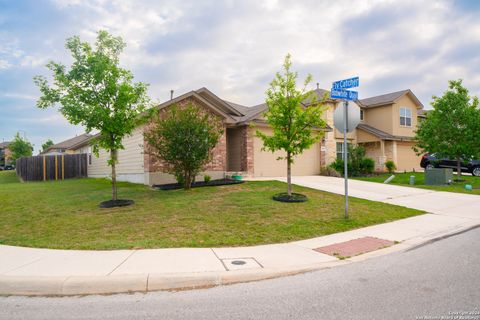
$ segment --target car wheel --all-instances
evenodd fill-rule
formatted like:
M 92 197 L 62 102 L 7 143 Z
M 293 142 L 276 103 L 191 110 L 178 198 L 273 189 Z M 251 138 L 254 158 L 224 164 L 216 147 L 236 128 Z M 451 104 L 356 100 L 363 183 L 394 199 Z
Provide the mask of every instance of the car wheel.
M 426 167 L 426 170 L 434 169 L 436 167 L 432 164 L 428 164 Z
M 480 167 L 475 167 L 472 171 L 472 175 L 478 177 L 480 177 Z

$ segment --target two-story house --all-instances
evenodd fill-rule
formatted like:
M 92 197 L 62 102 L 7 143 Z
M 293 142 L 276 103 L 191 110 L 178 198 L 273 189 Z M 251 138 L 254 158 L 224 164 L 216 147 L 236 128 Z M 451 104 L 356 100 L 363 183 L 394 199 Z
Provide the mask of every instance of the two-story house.
M 221 99 L 206 88 L 201 88 L 176 97 L 157 106 L 161 115 L 174 105 L 182 106 L 190 104 L 212 114 L 223 123 L 224 132 L 213 152 L 213 157 L 203 173 L 210 175 L 213 179 L 220 178 L 232 172 L 242 172 L 244 176 L 257 177 L 285 176 L 287 163 L 276 159 L 284 155 L 281 151 L 273 153 L 263 150 L 263 142 L 256 134 L 257 129 L 269 135 L 273 132 L 262 116 L 268 107 L 264 104 L 249 107 Z M 347 135 L 350 143 L 364 145 L 368 156 L 375 160 L 377 171 L 385 171 L 384 161 L 393 160 L 399 171 L 419 169 L 419 157 L 412 151 L 414 132 L 417 123 L 417 112 L 424 107 L 410 90 L 405 90 L 360 100 L 357 102 L 361 109 L 361 122 L 357 129 Z M 129 136 L 123 139 L 124 149 L 118 152 L 119 163 L 116 167 L 119 179 L 148 185 L 173 182 L 173 176 L 163 172 L 164 165 L 162 161 L 151 156 L 148 152 L 148 145 L 144 138 L 144 134 L 150 127 L 152 123 L 140 126 Z M 343 135 L 333 126 L 333 114 L 336 107 L 342 102 L 335 99 L 327 99 L 324 116 L 328 126 L 324 130 L 324 138 L 296 158 L 292 168 L 292 175 L 318 175 L 321 167 L 329 164 L 337 158 L 343 155 Z M 89 177 L 104 177 L 110 175 L 110 169 L 107 165 L 108 153 L 102 150 L 98 157 L 92 157 L 88 170 Z M 328 95 L 328 91 L 317 88 L 315 92 L 319 100 Z M 305 100 L 304 105 L 308 108 L 309 102 Z

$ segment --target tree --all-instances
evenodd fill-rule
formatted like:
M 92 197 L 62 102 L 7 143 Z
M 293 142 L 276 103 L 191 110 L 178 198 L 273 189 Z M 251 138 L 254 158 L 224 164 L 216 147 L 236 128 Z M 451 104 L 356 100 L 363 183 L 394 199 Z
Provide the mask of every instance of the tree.
M 303 89 L 297 89 L 296 82 L 298 74 L 290 70 L 291 66 L 291 56 L 287 55 L 284 61 L 283 68 L 284 68 L 283 75 L 277 72 L 275 77 L 266 93 L 266 102 L 268 109 L 264 115 L 267 123 L 273 128 L 273 135 L 269 136 L 257 129 L 256 135 L 262 139 L 264 145 L 263 150 L 267 150 L 273 152 L 280 150 L 284 151 L 287 155 L 277 158 L 287 161 L 287 170 L 288 196 L 292 197 L 291 174 L 291 166 L 294 162 L 294 157 L 300 154 L 322 138 L 326 124 L 322 117 L 324 109 L 321 104 L 316 100 L 315 91 L 305 91 L 312 80 L 312 76 L 308 75 L 305 79 Z M 303 101 L 309 101 L 308 106 Z
M 147 118 L 145 112 L 148 108 L 149 100 L 147 93 L 147 85 L 141 82 L 134 83 L 131 71 L 121 68 L 119 64 L 119 56 L 125 46 L 122 38 L 113 36 L 105 31 L 98 31 L 94 49 L 88 42 L 82 42 L 77 35 L 66 40 L 66 48 L 71 51 L 73 62 L 69 70 L 61 63 L 51 61 L 46 65 L 53 73 L 54 85 L 50 86 L 44 76 L 36 76 L 34 80 L 42 94 L 37 103 L 38 108 L 45 108 L 53 106 L 57 103 L 61 105 L 59 110 L 72 124 L 85 126 L 87 133 L 95 130 L 99 130 L 99 136 L 92 141 L 94 152 L 98 155 L 99 147 L 104 149 L 111 154 L 108 163 L 111 167 L 112 183 L 112 200 L 117 201 L 116 170 L 117 156 L 118 150 L 123 149 L 122 138 L 130 133 L 143 121 Z
M 13 163 L 16 163 L 16 160 L 22 157 L 25 157 L 32 156 L 33 150 L 33 145 L 25 139 L 24 139 L 20 136 L 18 131 L 13 140 L 8 146 L 8 148 L 11 152 L 11 158 Z
M 42 145 L 42 152 L 44 152 L 50 147 L 54 145 L 54 142 L 50 139 L 49 139 L 44 143 Z
M 223 133 L 223 126 L 221 121 L 215 116 L 205 111 L 202 111 L 191 104 L 184 107 L 173 106 L 167 111 L 161 112 L 153 123 L 153 127 L 145 133 L 145 138 L 148 144 L 147 152 L 164 162 L 166 172 L 173 174 L 179 182 L 183 182 L 184 189 L 189 190 L 195 177 L 209 161 L 211 158 L 213 148 L 215 147 Z
M 458 179 L 461 180 L 461 161 L 473 157 L 478 157 L 480 154 L 480 145 L 478 137 L 480 136 L 480 112 L 478 109 L 478 97 L 470 97 L 467 89 L 462 86 L 462 80 L 453 80 L 449 82 L 449 88 L 441 97 L 433 96 L 432 107 L 434 109 L 427 113 L 426 119 L 421 122 L 416 131 L 416 144 L 414 148 L 417 154 L 428 153 L 435 153 L 442 157 L 447 157 L 456 160 Z

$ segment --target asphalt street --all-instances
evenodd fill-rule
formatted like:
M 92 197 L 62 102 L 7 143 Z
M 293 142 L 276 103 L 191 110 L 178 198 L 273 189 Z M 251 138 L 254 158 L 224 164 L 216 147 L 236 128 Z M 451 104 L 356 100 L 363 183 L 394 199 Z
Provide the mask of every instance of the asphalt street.
M 0 319 L 207 319 L 443 319 L 480 319 L 480 227 L 406 252 L 399 252 L 348 265 L 285 278 L 199 290 L 179 292 L 157 292 L 145 294 L 122 294 L 118 295 L 54 298 L 0 297 Z

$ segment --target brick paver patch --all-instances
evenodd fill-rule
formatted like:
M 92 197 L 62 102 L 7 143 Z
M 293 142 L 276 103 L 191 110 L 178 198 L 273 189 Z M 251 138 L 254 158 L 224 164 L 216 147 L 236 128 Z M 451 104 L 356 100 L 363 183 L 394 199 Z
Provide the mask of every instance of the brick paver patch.
M 350 257 L 369 252 L 383 248 L 388 247 L 394 244 L 394 242 L 387 240 L 377 238 L 373 237 L 364 237 L 344 242 L 321 247 L 314 249 L 315 251 L 326 254 L 338 257 L 339 258 L 345 258 Z

